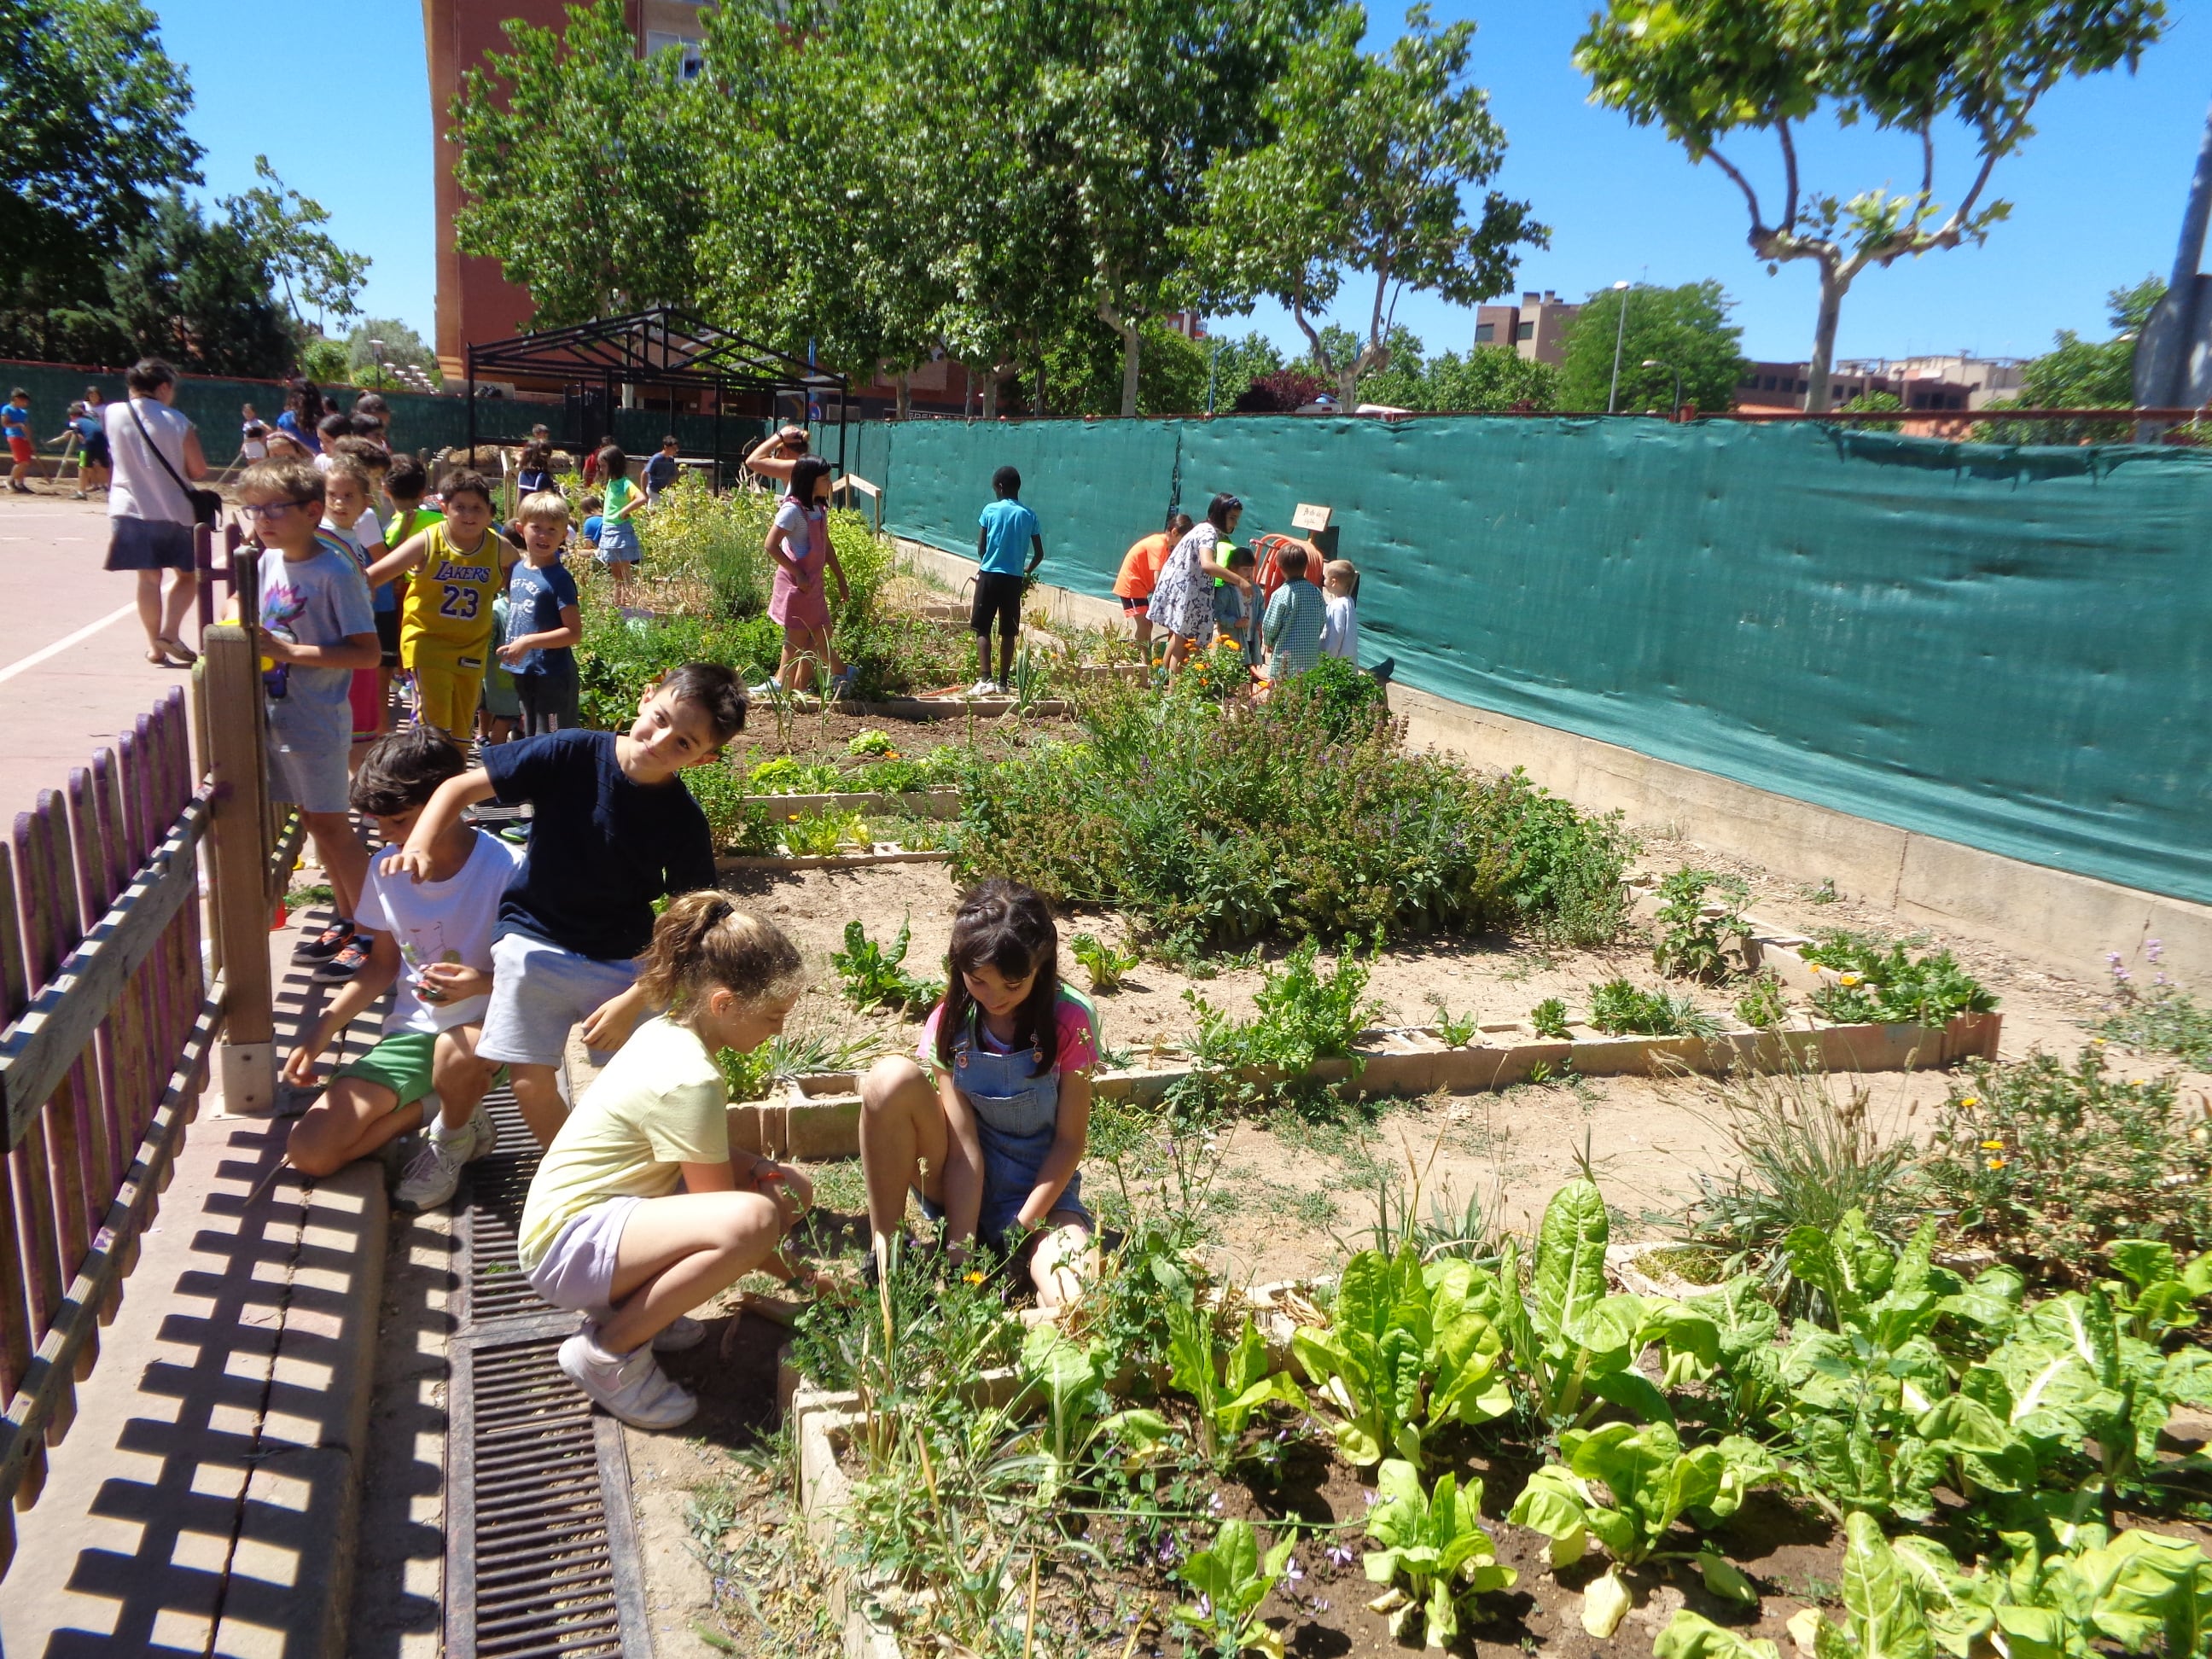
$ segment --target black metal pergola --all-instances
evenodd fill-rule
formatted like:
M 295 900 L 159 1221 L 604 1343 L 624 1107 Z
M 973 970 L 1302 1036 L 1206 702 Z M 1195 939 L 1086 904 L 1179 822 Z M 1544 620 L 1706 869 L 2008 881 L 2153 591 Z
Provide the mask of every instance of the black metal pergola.
M 773 418 L 785 398 L 796 398 L 802 422 L 818 419 L 826 426 L 830 396 L 836 398 L 837 470 L 844 471 L 849 378 L 817 369 L 802 360 L 744 337 L 671 306 L 465 347 L 469 447 L 472 453 L 477 442 L 477 384 L 479 377 L 560 382 L 567 393 L 565 422 L 575 429 L 564 441 L 578 454 L 610 425 L 619 386 L 665 390 L 672 404 L 679 391 L 714 392 L 716 486 L 724 477 L 722 413 L 727 396 L 767 396 Z

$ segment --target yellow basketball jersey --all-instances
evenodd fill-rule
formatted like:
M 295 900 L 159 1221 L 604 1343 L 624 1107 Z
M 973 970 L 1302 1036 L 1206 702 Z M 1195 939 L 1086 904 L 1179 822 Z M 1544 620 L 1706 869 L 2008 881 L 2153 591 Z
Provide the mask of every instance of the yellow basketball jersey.
M 494 624 L 493 600 L 502 586 L 501 541 L 488 529 L 477 550 L 465 555 L 456 550 L 447 538 L 447 526 L 441 521 L 423 532 L 430 545 L 419 568 L 411 574 L 402 612 L 401 641 L 403 654 L 410 654 L 420 641 L 434 641 L 458 649 L 489 648 Z

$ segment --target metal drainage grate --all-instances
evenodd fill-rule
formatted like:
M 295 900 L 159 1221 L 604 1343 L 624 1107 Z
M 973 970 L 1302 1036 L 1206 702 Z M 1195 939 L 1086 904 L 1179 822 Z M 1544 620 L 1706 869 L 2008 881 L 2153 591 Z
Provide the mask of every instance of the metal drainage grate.
M 471 1166 L 464 1185 L 447 1443 L 445 1651 L 449 1659 L 652 1659 L 621 1425 L 592 1409 L 555 1363 L 559 1344 L 577 1328 L 575 1316 L 550 1308 L 536 1296 L 517 1267 L 515 1226 L 539 1155 L 508 1093 L 502 1089 L 486 1102 L 500 1132 L 497 1151 Z

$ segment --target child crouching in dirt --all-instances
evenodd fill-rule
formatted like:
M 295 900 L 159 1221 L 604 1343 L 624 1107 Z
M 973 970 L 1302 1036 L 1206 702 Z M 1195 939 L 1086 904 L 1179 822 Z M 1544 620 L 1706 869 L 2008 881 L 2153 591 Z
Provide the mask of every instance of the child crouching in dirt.
M 802 958 L 787 935 L 712 890 L 677 897 L 655 924 L 639 981 L 641 991 L 668 1011 L 639 1025 L 563 1122 L 532 1180 L 520 1227 L 519 1261 L 536 1291 L 554 1306 L 583 1311 L 587 1322 L 559 1349 L 558 1364 L 595 1403 L 635 1427 L 667 1430 L 690 1419 L 698 1400 L 660 1370 L 653 1353 L 696 1346 L 705 1332 L 687 1313 L 757 1267 L 787 1279 L 799 1276 L 778 1254 L 784 1236 L 811 1201 L 811 1186 L 798 1170 L 729 1147 L 726 1088 L 715 1056 L 723 1048 L 748 1053 L 779 1033 L 802 988 Z
M 901 1226 L 910 1188 L 920 1191 L 927 1214 L 944 1220 L 951 1255 L 963 1258 L 972 1240 L 996 1251 L 1028 1252 L 1028 1271 L 1042 1308 L 1054 1309 L 1074 1300 L 1097 1267 L 1093 1219 L 1080 1200 L 1080 1171 L 1092 1098 L 1091 1073 L 1100 1056 L 1096 1007 L 1060 979 L 1056 927 L 1046 901 L 1028 887 L 994 878 L 965 896 L 953 922 L 947 995 L 929 1018 L 917 1057 L 880 1060 L 861 1080 L 860 1147 L 872 1231 L 878 1250 L 887 1249 Z

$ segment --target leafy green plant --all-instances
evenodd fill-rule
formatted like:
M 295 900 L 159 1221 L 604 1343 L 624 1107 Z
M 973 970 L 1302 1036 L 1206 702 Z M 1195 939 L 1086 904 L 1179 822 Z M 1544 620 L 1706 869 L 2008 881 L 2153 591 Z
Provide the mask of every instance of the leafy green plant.
M 1674 1304 L 1606 1292 L 1605 1259 L 1610 1226 L 1601 1192 L 1586 1175 L 1561 1187 L 1548 1202 L 1539 1229 L 1528 1289 L 1523 1292 L 1516 1246 L 1508 1238 L 1494 1279 L 1498 1323 L 1510 1346 L 1515 1380 L 1527 1393 L 1527 1409 L 1537 1420 L 1555 1429 L 1579 1425 L 1608 1402 L 1648 1421 L 1672 1421 L 1673 1411 L 1662 1393 L 1634 1364 L 1645 1348 L 1659 1343 L 1670 1356 L 1686 1351 L 1710 1365 L 1718 1359 L 1718 1333 L 1706 1316 Z
M 1217 1067 L 1278 1067 L 1294 1079 L 1310 1070 L 1322 1058 L 1357 1058 L 1356 1041 L 1382 1012 L 1381 1003 L 1365 995 L 1373 957 L 1361 957 L 1355 941 L 1340 952 L 1332 969 L 1325 974 L 1318 967 L 1319 943 L 1310 939 L 1291 950 L 1279 968 L 1264 969 L 1261 986 L 1253 994 L 1258 1018 L 1249 1022 L 1234 1021 L 1194 990 L 1184 994 L 1200 1024 L 1194 1049 L 1201 1062 Z
M 1138 965 L 1139 958 L 1135 953 L 1125 951 L 1087 932 L 1075 934 L 1070 941 L 1070 953 L 1086 973 L 1090 987 L 1094 993 L 1107 994 L 1120 989 L 1127 974 Z
M 1687 998 L 1640 990 L 1626 978 L 1617 978 L 1591 988 L 1589 1023 L 1600 1030 L 1610 1034 L 1712 1036 L 1718 1033 L 1718 1022 Z
M 1780 1659 L 1780 1650 L 1775 1643 L 1761 1638 L 1746 1637 L 1686 1608 L 1678 1609 L 1652 1644 L 1654 1659 Z
M 1355 1465 L 1373 1465 L 1389 1454 L 1419 1465 L 1424 1431 L 1452 1421 L 1474 1425 L 1505 1415 L 1513 1405 L 1501 1373 L 1504 1340 L 1482 1304 L 1497 1299 L 1488 1276 L 1462 1260 L 1425 1264 L 1409 1245 L 1391 1257 L 1363 1250 L 1345 1264 L 1327 1330 L 1297 1329 L 1292 1352 L 1336 1417 L 1332 1431 L 1339 1453 Z
M 1540 1001 L 1530 1012 L 1529 1019 L 1532 1029 L 1538 1036 L 1556 1041 L 1569 1041 L 1572 1036 L 1568 1024 L 1568 1006 L 1561 998 L 1551 997 Z
M 1767 1030 L 1784 1025 L 1790 1016 L 1789 994 L 1778 976 L 1768 970 L 1759 974 L 1739 996 L 1733 1009 L 1738 1020 L 1756 1030 Z
M 2183 1265 L 2171 1245 L 2148 1239 L 2125 1239 L 2113 1243 L 2108 1253 L 2111 1266 L 2125 1285 L 2108 1287 L 2126 1334 L 2146 1342 L 2159 1342 L 2170 1334 L 2196 1327 L 2198 1322 L 2196 1303 L 2212 1293 L 2212 1253 L 2203 1255 Z
M 793 856 L 830 857 L 848 849 L 866 850 L 871 845 L 866 821 L 858 811 L 825 811 L 810 814 L 792 814 L 780 828 L 785 847 Z
M 1973 1062 L 1968 1082 L 1954 1086 L 1936 1114 L 1921 1170 L 1936 1205 L 1961 1238 L 1993 1249 L 2039 1282 L 2077 1283 L 2112 1241 L 2131 1237 L 2159 1240 L 2182 1252 L 2212 1249 L 2212 1136 L 2203 1116 L 2184 1109 L 2175 1079 L 2168 1077 L 2128 1080 L 2112 1075 L 2103 1050 L 2093 1042 L 2070 1064 L 2040 1052 L 2013 1063 Z
M 1401 1639 L 1418 1621 L 1428 1646 L 1442 1649 L 1460 1634 L 1459 1607 L 1465 1599 L 1514 1586 L 1519 1575 L 1497 1563 L 1494 1540 L 1480 1522 L 1483 1481 L 1472 1477 L 1462 1486 L 1449 1472 L 1440 1475 L 1432 1492 L 1424 1492 L 1418 1468 L 1409 1462 L 1391 1458 L 1382 1462 L 1377 1476 L 1378 1501 L 1367 1516 L 1367 1535 L 1382 1547 L 1364 1553 L 1362 1567 L 1370 1581 L 1392 1587 L 1369 1607 L 1389 1613 L 1392 1637 Z
M 817 794 L 838 793 L 847 786 L 845 777 L 834 764 L 821 762 L 804 763 L 789 755 L 776 757 L 753 767 L 749 781 L 754 792 L 764 794 Z
M 1281 1403 L 1303 1411 L 1307 1404 L 1304 1394 L 1287 1372 L 1273 1371 L 1268 1366 L 1265 1344 L 1249 1315 L 1238 1337 L 1224 1356 L 1217 1355 L 1212 1317 L 1189 1301 L 1171 1299 L 1165 1304 L 1172 1385 L 1194 1401 L 1200 1452 L 1210 1464 L 1233 1459 L 1247 1425 L 1269 1403 Z
M 1747 924 L 1733 908 L 1723 908 L 1720 916 L 1705 915 L 1705 893 L 1718 883 L 1729 907 L 1741 902 L 1746 892 L 1741 881 L 1724 882 L 1711 871 L 1685 867 L 1662 879 L 1653 957 L 1654 968 L 1664 975 L 1711 982 L 1724 978 L 1729 971 L 1725 939 L 1746 932 Z
M 1345 741 L 1370 730 L 1389 718 L 1387 691 L 1382 684 L 1347 659 L 1326 656 L 1308 671 L 1285 678 L 1273 689 L 1271 697 L 1286 702 L 1294 718 L 1311 721 L 1336 741 Z
M 724 764 L 713 764 L 688 769 L 679 775 L 708 821 L 709 834 L 717 849 L 740 854 L 761 856 L 775 854 L 780 844 L 775 820 L 764 805 L 749 799 L 744 783 L 734 769 Z
M 1017 653 L 1009 684 L 1013 696 L 1015 714 L 1023 716 L 1029 715 L 1048 692 L 1052 671 L 1046 658 L 1024 643 Z
M 1906 943 L 1841 929 L 1824 931 L 1800 953 L 1808 963 L 1837 972 L 1837 983 L 1825 983 L 1810 997 L 1814 1010 L 1824 1018 L 1840 1024 L 1885 1023 L 1942 1026 L 1956 1014 L 1993 1011 L 1998 1000 L 1961 967 L 1948 950 L 1913 957 Z
M 1103 1344 L 1076 1341 L 1052 1325 L 1039 1325 L 1025 1334 L 1018 1363 L 1025 1389 L 1041 1395 L 1046 1410 L 1038 1441 L 1049 1466 L 1042 1494 L 1049 1502 L 1075 1474 L 1085 1455 L 1102 1439 L 1121 1439 L 1140 1450 L 1166 1439 L 1170 1427 L 1157 1412 L 1144 1408 L 1112 1411 Z
M 1439 1038 L 1449 1048 L 1463 1048 L 1473 1041 L 1480 1031 L 1480 1016 L 1473 1011 L 1461 1016 L 1453 1016 L 1441 994 L 1430 999 L 1436 1015 L 1435 1030 Z
M 890 736 L 879 730 L 869 729 L 857 734 L 847 742 L 847 754 L 855 757 L 878 758 L 896 754 L 896 745 Z
M 1176 1621 L 1206 1634 L 1218 1659 L 1236 1659 L 1247 1650 L 1284 1659 L 1282 1636 L 1262 1621 L 1258 1611 L 1295 1550 L 1295 1532 L 1277 1543 L 1261 1557 L 1255 1532 L 1249 1522 L 1233 1519 L 1222 1522 L 1212 1547 L 1192 1553 L 1175 1576 L 1198 1596 L 1195 1602 L 1178 1605 L 1171 1614 Z
M 901 1012 L 921 1012 L 934 1005 L 945 994 L 944 982 L 917 978 L 903 967 L 911 941 L 910 916 L 902 921 L 900 930 L 888 949 L 869 939 L 860 920 L 848 921 L 843 932 L 844 951 L 832 953 L 830 961 L 840 977 L 843 994 L 854 1008 L 864 1010 L 881 1006 Z
M 1686 1516 L 1708 1526 L 1734 1513 L 1748 1491 L 1774 1478 L 1778 1466 L 1756 1442 L 1739 1437 L 1686 1450 L 1671 1423 L 1611 1423 L 1590 1431 L 1570 1430 L 1560 1436 L 1561 1464 L 1546 1464 L 1532 1476 L 1507 1517 L 1547 1536 L 1554 1570 L 1580 1561 L 1592 1537 L 1603 1545 L 1612 1563 L 1607 1571 L 1585 1589 L 1583 1623 L 1589 1635 L 1609 1638 L 1632 1602 L 1621 1571 L 1661 1558 L 1695 1560 L 1713 1595 L 1753 1605 L 1758 1595 L 1744 1575 L 1711 1549 L 1666 1552 L 1659 1547 L 1677 1522 Z

